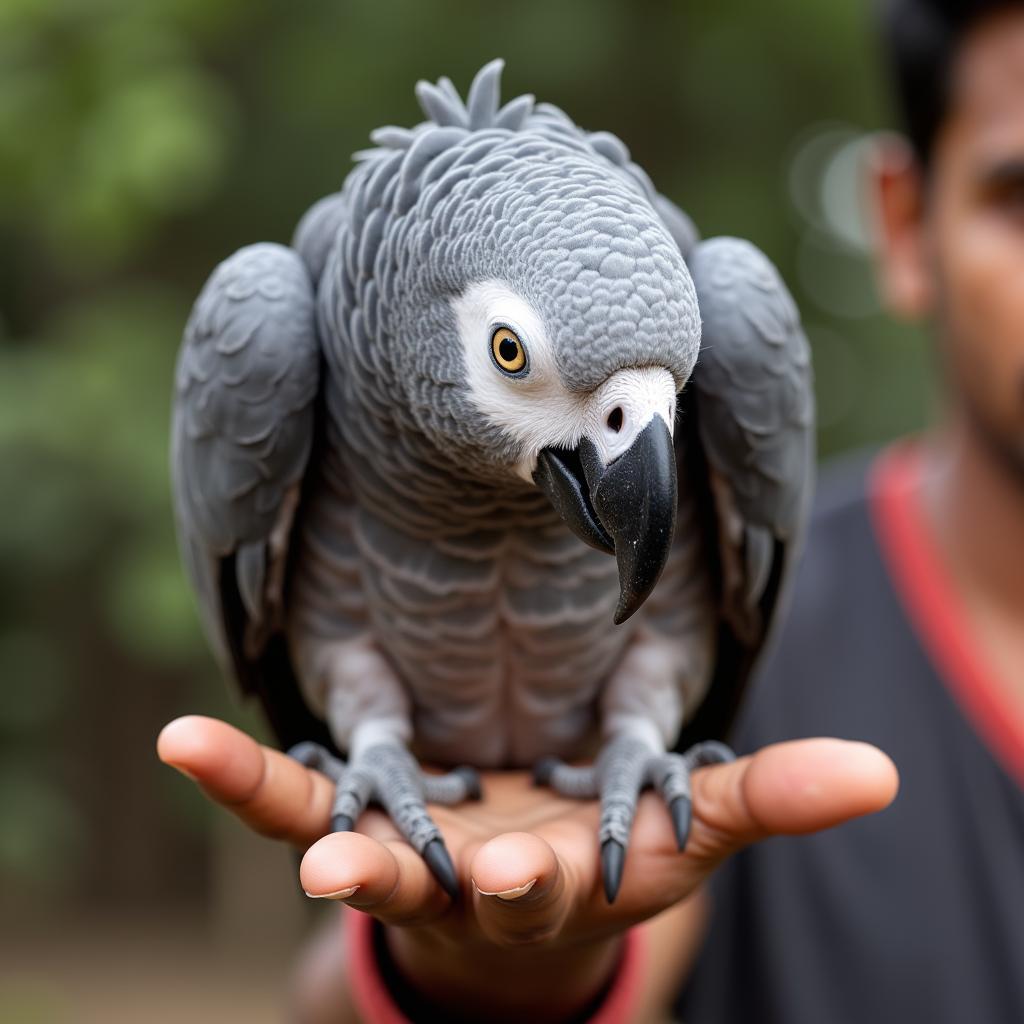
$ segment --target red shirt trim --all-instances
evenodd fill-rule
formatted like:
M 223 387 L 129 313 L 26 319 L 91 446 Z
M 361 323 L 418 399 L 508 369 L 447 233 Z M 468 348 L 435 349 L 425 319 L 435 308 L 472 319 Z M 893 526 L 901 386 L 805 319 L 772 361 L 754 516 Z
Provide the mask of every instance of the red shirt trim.
M 869 485 L 872 518 L 894 585 L 922 642 L 961 711 L 1005 770 L 1024 788 L 1024 718 L 978 646 L 970 630 L 968 616 L 930 530 L 922 500 L 922 456 L 917 446 L 905 442 L 883 453 L 872 469 Z
M 360 1019 L 368 1024 L 411 1024 L 399 1010 L 386 988 L 376 962 L 373 945 L 373 918 L 369 915 L 347 908 L 343 916 L 348 958 L 348 976 L 352 999 Z
M 385 986 L 374 955 L 373 936 L 374 919 L 369 915 L 347 908 L 343 916 L 348 956 L 348 977 L 354 1005 L 361 1019 L 372 1024 L 411 1024 L 395 1004 Z M 629 1024 L 635 1017 L 642 981 L 643 945 L 640 928 L 632 928 L 626 933 L 622 957 L 610 990 L 596 1014 L 589 1019 L 588 1024 Z

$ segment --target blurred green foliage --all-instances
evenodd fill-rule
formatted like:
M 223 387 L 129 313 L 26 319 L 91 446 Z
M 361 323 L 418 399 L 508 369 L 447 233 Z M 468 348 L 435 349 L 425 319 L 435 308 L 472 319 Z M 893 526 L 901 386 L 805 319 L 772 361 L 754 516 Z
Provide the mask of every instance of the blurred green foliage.
M 3 88 L 0 92 L 0 212 L 38 233 L 60 265 L 72 269 L 89 266 L 113 270 L 156 231 L 164 218 L 196 203 L 216 185 L 230 144 L 230 94 L 202 66 L 191 37 L 210 23 L 199 4 L 49 3 L 8 1 L 0 10 L 0 65 L 3 69 Z
M 337 188 L 373 126 L 419 120 L 412 90 L 416 78 L 449 74 L 462 89 L 485 59 L 506 57 L 505 95 L 528 91 L 564 107 L 583 125 L 620 134 L 662 190 L 686 207 L 704 232 L 749 236 L 779 264 L 801 307 L 816 356 L 824 453 L 880 441 L 922 423 L 929 399 L 922 338 L 888 322 L 877 307 L 855 191 L 863 133 L 885 123 L 884 96 L 861 3 L 781 0 L 771 4 L 605 0 L 474 5 L 447 0 L 303 0 L 263 6 L 234 0 L 0 0 L 0 538 L 0 881 L 13 879 L 38 902 L 151 899 L 201 891 L 202 878 L 188 872 L 203 842 L 197 807 L 155 762 L 152 743 L 161 722 L 188 709 L 242 718 L 207 655 L 175 552 L 166 465 L 168 407 L 175 350 L 192 299 L 215 263 L 241 245 L 260 239 L 286 240 L 301 213 L 320 195 Z

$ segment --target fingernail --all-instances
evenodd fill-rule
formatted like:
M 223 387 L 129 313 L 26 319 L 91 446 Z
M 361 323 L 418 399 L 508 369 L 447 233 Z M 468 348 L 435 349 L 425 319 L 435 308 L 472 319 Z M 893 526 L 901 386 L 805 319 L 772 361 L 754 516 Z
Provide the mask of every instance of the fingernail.
M 507 901 L 513 901 L 518 899 L 530 892 L 538 880 L 536 877 L 521 886 L 502 891 L 488 891 L 480 889 L 474 880 L 474 885 L 479 893 L 486 896 L 494 896 Z
M 355 885 L 332 892 L 317 894 L 305 891 L 307 897 L 314 899 L 346 900 L 352 896 L 361 886 Z
M 192 781 L 198 783 L 199 781 L 198 777 L 186 769 L 176 764 L 167 761 L 167 764 Z

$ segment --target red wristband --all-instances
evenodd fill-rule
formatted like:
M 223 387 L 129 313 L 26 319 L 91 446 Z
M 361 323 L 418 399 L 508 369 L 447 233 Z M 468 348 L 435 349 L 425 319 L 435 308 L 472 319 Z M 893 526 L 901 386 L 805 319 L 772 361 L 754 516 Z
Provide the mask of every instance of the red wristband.
M 347 949 L 348 979 L 353 1002 L 360 1017 L 367 1024 L 412 1024 L 400 1010 L 386 987 L 375 953 L 373 936 L 374 920 L 370 915 L 346 907 L 343 917 Z M 600 1006 L 586 1024 L 626 1024 L 635 1019 L 635 1011 L 640 997 L 643 944 L 641 929 L 635 927 L 627 931 L 617 972 Z

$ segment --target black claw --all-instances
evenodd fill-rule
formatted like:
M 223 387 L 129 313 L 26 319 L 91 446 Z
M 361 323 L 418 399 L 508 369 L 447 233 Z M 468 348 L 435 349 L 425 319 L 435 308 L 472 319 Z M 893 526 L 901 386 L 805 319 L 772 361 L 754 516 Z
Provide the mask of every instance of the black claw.
M 458 898 L 460 889 L 452 860 L 442 839 L 436 838 L 427 843 L 421 854 L 428 867 L 441 886 L 454 902 Z
M 705 741 L 694 746 L 689 752 L 693 759 L 693 768 L 720 763 L 730 763 L 736 760 L 736 753 L 725 744 L 718 741 Z
M 690 798 L 685 796 L 678 796 L 670 802 L 669 809 L 675 832 L 679 851 L 684 851 L 691 828 L 691 820 L 692 806 Z
M 603 881 L 606 898 L 609 904 L 614 903 L 620 889 L 623 871 L 625 855 L 624 845 L 613 839 L 604 840 L 601 849 L 601 854 Z
M 548 756 L 542 758 L 535 763 L 532 771 L 533 781 L 535 785 L 542 786 L 546 786 L 550 784 L 553 773 L 560 763 L 558 758 Z
M 345 832 L 354 831 L 354 821 L 349 815 L 339 814 L 331 817 L 331 832 Z
M 482 791 L 480 777 L 476 769 L 469 766 L 459 766 L 452 770 L 466 781 L 467 789 L 467 799 L 477 801 L 482 799 Z

